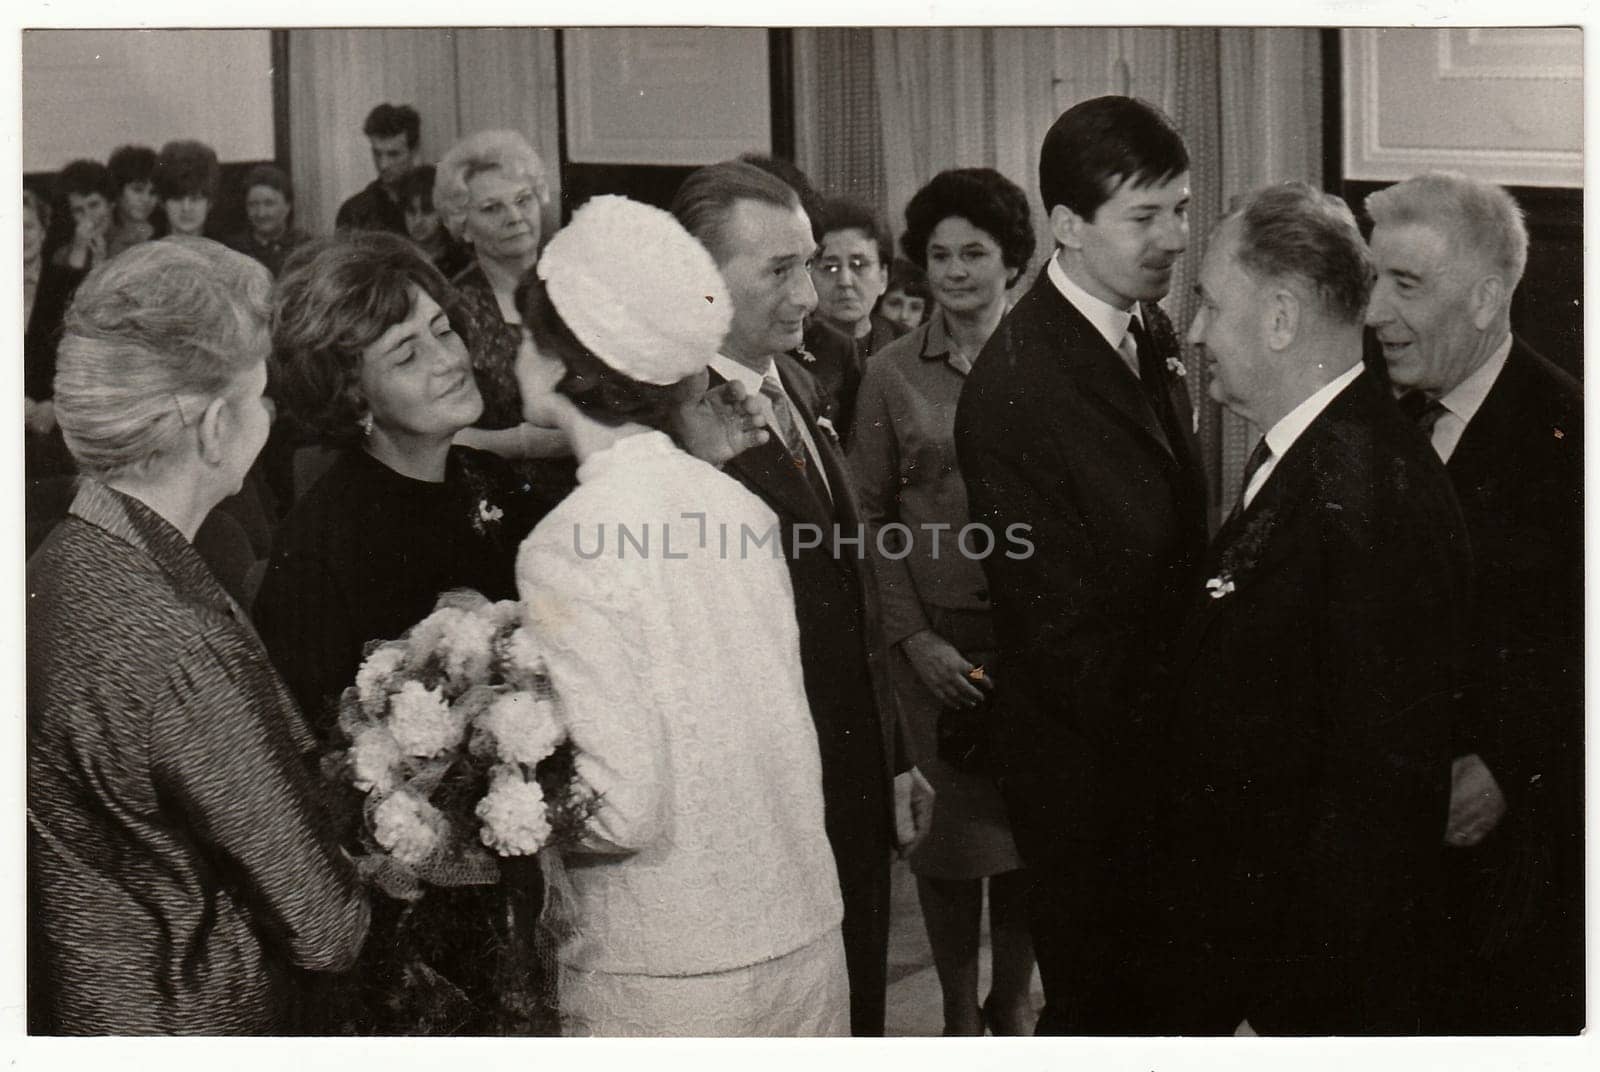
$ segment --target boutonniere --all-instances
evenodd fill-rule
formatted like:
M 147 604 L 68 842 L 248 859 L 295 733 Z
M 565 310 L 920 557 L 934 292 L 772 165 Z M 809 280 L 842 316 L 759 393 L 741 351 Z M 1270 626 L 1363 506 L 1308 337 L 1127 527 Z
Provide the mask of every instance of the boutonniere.
M 1169 356 L 1166 360 L 1166 366 L 1171 373 L 1176 377 L 1180 379 L 1187 377 L 1188 370 L 1186 366 L 1179 356 Z
M 1206 581 L 1206 587 L 1211 599 L 1222 599 L 1235 591 L 1235 585 L 1230 575 L 1226 571 Z
M 474 520 L 475 527 L 482 533 L 489 525 L 496 524 L 504 518 L 504 510 L 492 504 L 486 499 L 482 499 L 478 502 L 476 516 Z
M 797 347 L 791 352 L 794 357 L 804 365 L 813 365 L 817 362 L 815 356 L 808 351 L 804 345 Z
M 819 416 L 816 420 L 816 424 L 819 430 L 825 433 L 836 446 L 840 444 L 840 437 L 831 419 L 825 416 Z

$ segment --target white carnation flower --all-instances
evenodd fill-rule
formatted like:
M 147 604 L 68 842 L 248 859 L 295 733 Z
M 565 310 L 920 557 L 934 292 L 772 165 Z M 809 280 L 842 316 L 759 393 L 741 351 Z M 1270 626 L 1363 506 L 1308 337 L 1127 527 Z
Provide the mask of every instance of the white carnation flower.
M 512 692 L 498 697 L 476 723 L 494 739 L 496 755 L 503 761 L 533 766 L 551 754 L 565 737 L 565 732 L 557 717 L 554 703 L 549 698 L 539 698 L 528 692 Z
M 518 600 L 502 600 L 488 605 L 480 611 L 480 615 L 486 616 L 496 629 L 512 629 L 521 623 L 524 609 L 522 602 Z
M 356 676 L 356 686 L 359 701 L 363 708 L 371 712 L 381 711 L 382 705 L 397 673 L 402 669 L 406 658 L 406 648 L 395 644 L 385 644 L 372 652 L 362 664 Z
M 353 740 L 350 753 L 354 785 L 360 790 L 386 792 L 393 788 L 398 778 L 398 769 L 403 758 L 399 744 L 389 730 L 381 726 L 369 726 L 358 732 Z
M 484 844 L 500 855 L 523 855 L 535 853 L 544 846 L 551 833 L 542 791 L 536 782 L 526 781 L 512 768 L 497 768 L 491 780 L 490 789 L 476 807 L 476 813 L 482 822 L 480 837 Z
M 447 638 L 456 627 L 460 620 L 468 616 L 468 612 L 453 606 L 444 606 L 437 609 L 412 628 L 406 640 L 410 655 L 410 665 L 414 668 L 422 668 L 433 656 L 447 654 L 446 646 Z
M 402 863 L 413 866 L 421 863 L 433 852 L 439 841 L 443 820 L 441 813 L 424 799 L 405 789 L 388 796 L 376 809 L 373 816 L 374 836 L 380 845 Z
M 495 626 L 491 620 L 480 614 L 463 614 L 448 621 L 442 641 L 441 648 L 447 674 L 456 682 L 477 681 L 486 677 L 491 660 Z
M 547 674 L 542 648 L 533 630 L 525 624 L 513 631 L 505 647 L 505 657 L 508 668 L 514 675 L 524 679 Z
M 418 681 L 407 681 L 391 699 L 388 726 L 404 755 L 430 757 L 456 746 L 464 735 L 465 723 L 443 699 L 438 689 L 427 689 Z

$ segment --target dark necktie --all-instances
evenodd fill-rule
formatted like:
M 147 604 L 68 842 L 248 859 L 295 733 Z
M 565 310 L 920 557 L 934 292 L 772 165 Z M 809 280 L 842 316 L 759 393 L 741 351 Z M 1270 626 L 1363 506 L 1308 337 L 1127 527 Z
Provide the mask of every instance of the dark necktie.
M 1422 391 L 1412 391 L 1400 397 L 1399 404 L 1402 410 L 1430 440 L 1434 426 L 1449 410 L 1440 400 L 1428 398 Z
M 776 431 L 790 460 L 800 472 L 822 504 L 831 509 L 832 500 L 827 487 L 808 452 L 793 409 L 775 374 L 763 377 L 760 391 L 769 401 L 777 427 Z
M 1175 456 L 1183 458 L 1184 438 L 1172 406 L 1166 382 L 1167 370 L 1165 362 L 1157 355 L 1155 345 L 1140 319 L 1136 316 L 1129 321 L 1129 333 L 1135 344 L 1141 385 L 1147 400 L 1159 423 Z
M 1245 496 L 1253 478 L 1273 455 L 1263 435 L 1256 443 L 1247 459 L 1243 472 L 1238 496 L 1225 524 L 1233 522 L 1245 509 Z

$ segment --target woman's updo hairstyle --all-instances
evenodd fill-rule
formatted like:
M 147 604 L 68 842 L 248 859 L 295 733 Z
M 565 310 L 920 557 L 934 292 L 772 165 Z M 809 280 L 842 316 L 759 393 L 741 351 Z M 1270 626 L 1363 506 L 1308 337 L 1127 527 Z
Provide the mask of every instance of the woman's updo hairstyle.
M 54 384 L 55 413 L 68 447 L 82 472 L 97 477 L 154 470 L 211 401 L 226 394 L 240 377 L 267 356 L 270 276 L 258 262 L 207 239 L 164 240 L 136 245 L 94 270 L 79 287 L 65 318 Z

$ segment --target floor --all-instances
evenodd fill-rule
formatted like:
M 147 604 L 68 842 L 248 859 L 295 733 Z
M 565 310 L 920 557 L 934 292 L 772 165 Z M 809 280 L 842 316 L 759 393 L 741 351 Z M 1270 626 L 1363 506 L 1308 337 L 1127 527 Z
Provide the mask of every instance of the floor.
M 903 860 L 893 864 L 886 1028 L 886 1036 L 941 1036 L 943 1023 L 940 989 L 918 903 L 914 878 Z M 989 979 L 989 939 L 985 922 L 980 953 L 980 974 L 979 997 L 986 993 Z M 1036 970 L 1032 992 L 1034 1009 L 1042 1008 L 1042 992 Z

